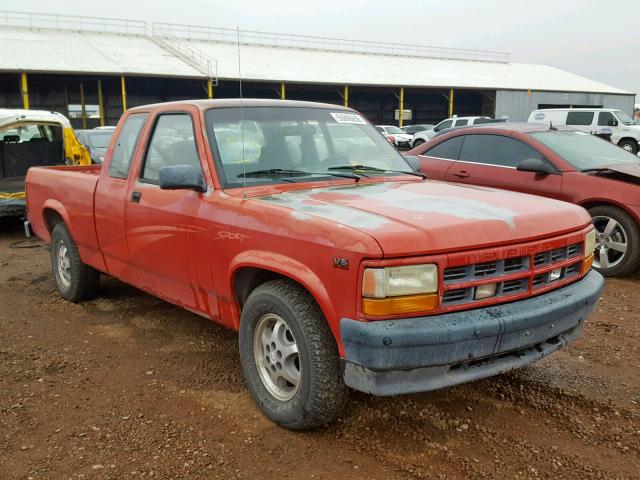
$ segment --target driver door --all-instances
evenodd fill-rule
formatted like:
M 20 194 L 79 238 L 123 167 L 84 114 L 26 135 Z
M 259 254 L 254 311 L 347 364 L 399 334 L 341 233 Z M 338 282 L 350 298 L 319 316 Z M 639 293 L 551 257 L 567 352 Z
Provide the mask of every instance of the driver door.
M 562 175 L 519 171 L 516 167 L 521 161 L 531 158 L 538 158 L 548 162 L 541 153 L 525 143 L 510 136 L 485 134 L 465 134 L 458 161 L 447 171 L 446 177 L 447 181 L 487 186 L 539 195 L 554 198 L 560 198 L 562 194 Z
M 199 149 L 196 133 L 202 130 L 194 127 L 194 119 L 199 117 L 188 112 L 181 111 L 159 114 L 152 120 L 153 126 L 146 149 L 134 173 L 126 198 L 126 232 L 130 258 L 129 262 L 135 272 L 137 286 L 180 305 L 209 315 L 214 314 L 215 303 L 210 268 L 209 234 L 211 210 L 211 201 L 209 193 L 202 193 L 191 190 L 164 190 L 159 187 L 159 169 L 165 166 L 190 164 L 201 170 L 207 180 L 204 149 Z

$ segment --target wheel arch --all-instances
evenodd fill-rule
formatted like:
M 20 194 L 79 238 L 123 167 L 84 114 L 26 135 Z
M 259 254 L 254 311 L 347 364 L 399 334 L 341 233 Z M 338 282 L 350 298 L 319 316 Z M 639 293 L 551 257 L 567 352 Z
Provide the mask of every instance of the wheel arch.
M 43 205 L 41 213 L 42 217 L 42 226 L 44 227 L 44 231 L 37 231 L 36 233 L 46 241 L 50 241 L 52 232 L 56 225 L 63 222 L 69 229 L 69 217 L 67 211 L 61 203 L 52 199 L 48 199 Z
M 617 208 L 623 211 L 631 217 L 636 223 L 640 228 L 640 219 L 636 213 L 623 204 L 609 199 L 590 199 L 577 203 L 579 205 L 587 210 L 597 206 L 607 206 Z
M 639 145 L 640 142 L 635 138 L 633 137 L 626 136 L 621 138 L 620 138 L 617 143 L 617 145 L 620 145 L 622 142 L 629 141 L 636 143 L 636 145 Z
M 336 340 L 338 339 L 337 325 L 334 325 L 335 311 L 332 305 L 328 291 L 319 277 L 308 267 L 299 261 L 283 255 L 262 251 L 246 251 L 237 256 L 230 264 L 229 272 L 230 290 L 233 295 L 233 301 L 237 310 L 234 319 L 235 328 L 239 328 L 239 319 L 242 306 L 250 294 L 255 288 L 269 280 L 281 278 L 293 281 L 309 292 L 316 302 L 323 313 Z

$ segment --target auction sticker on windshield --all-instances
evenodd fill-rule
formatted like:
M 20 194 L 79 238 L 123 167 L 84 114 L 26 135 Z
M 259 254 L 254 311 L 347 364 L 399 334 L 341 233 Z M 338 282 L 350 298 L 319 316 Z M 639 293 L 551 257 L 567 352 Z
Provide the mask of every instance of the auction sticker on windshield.
M 359 115 L 352 113 L 334 112 L 330 112 L 331 115 L 337 123 L 346 124 L 366 124 L 366 121 Z

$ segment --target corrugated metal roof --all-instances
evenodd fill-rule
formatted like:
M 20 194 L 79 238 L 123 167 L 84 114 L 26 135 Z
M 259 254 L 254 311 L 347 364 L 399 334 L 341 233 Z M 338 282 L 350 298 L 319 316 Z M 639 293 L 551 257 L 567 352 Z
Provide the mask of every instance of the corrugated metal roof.
M 146 36 L 46 30 L 34 30 L 11 28 L 0 28 L 0 43 L 3 53 L 0 57 L 0 70 L 67 73 L 123 74 L 202 78 L 203 74 L 170 52 L 162 48 Z
M 359 49 L 350 48 L 346 40 L 316 38 L 261 33 L 267 41 L 251 41 L 242 36 L 241 53 L 243 79 L 263 81 L 386 86 L 498 89 L 627 94 L 633 93 L 549 66 L 508 62 L 508 55 L 497 52 L 484 52 L 491 60 L 457 60 L 458 52 L 481 58 L 482 51 L 443 49 L 441 58 L 427 53 L 432 47 L 406 46 L 391 44 L 358 42 Z M 173 26 L 169 24 L 158 24 L 162 29 L 148 29 L 142 21 L 131 26 L 124 20 L 104 21 L 109 27 L 100 31 L 100 21 L 82 30 L 82 17 L 39 16 L 49 20 L 45 28 L 35 28 L 33 16 L 18 24 L 7 20 L 7 11 L 4 26 L 0 26 L 0 43 L 5 54 L 0 57 L 0 71 L 48 72 L 207 78 L 201 59 L 211 59 L 219 79 L 236 79 L 238 75 L 237 46 L 226 37 L 224 42 L 202 39 L 227 30 L 208 27 Z M 370 45 L 375 46 L 382 52 L 363 53 Z M 406 47 L 406 53 L 385 54 L 385 49 L 395 52 L 403 50 L 399 47 Z M 304 48 L 303 39 L 313 40 L 310 48 Z M 290 46 L 283 42 L 282 38 L 291 40 Z M 124 33 L 112 33 L 120 28 Z M 3 19 L 0 11 L 0 25 Z
M 629 92 L 577 75 L 550 66 L 518 63 L 485 62 L 429 58 L 409 56 L 395 56 L 245 45 L 241 45 L 242 74 L 245 79 L 298 82 L 365 85 L 386 85 L 410 87 L 444 87 L 498 89 L 570 91 L 625 94 Z M 218 61 L 218 78 L 238 78 L 237 46 L 230 44 L 196 41 L 192 41 L 195 47 Z

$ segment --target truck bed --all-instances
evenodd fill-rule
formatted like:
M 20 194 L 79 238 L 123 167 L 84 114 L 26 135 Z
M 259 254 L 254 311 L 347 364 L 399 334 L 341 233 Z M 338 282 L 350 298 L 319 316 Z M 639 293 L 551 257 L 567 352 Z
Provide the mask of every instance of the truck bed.
M 50 241 L 51 230 L 55 224 L 58 215 L 62 217 L 76 243 L 83 262 L 99 267 L 104 263 L 99 249 L 94 220 L 94 194 L 101 169 L 101 165 L 91 165 L 87 166 L 57 166 L 35 167 L 28 170 L 25 182 L 26 186 L 28 215 L 33 230 L 40 238 Z

